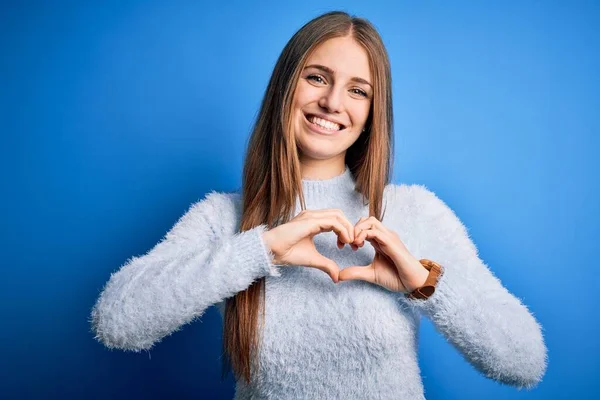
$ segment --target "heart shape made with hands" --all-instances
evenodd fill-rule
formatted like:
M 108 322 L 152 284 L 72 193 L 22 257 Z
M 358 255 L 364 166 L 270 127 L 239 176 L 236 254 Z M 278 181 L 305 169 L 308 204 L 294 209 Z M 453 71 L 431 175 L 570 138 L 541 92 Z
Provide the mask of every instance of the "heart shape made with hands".
M 343 215 L 342 210 L 332 209 L 323 210 L 303 210 L 290 221 L 263 233 L 263 239 L 274 255 L 273 263 L 283 265 L 296 265 L 319 269 L 328 274 L 335 283 L 347 280 L 361 280 L 376 284 L 391 291 L 408 293 L 424 284 L 429 274 L 428 270 L 413 256 L 409 252 L 396 232 L 385 227 L 383 223 L 373 216 L 363 217 L 353 226 Z M 376 251 L 371 264 L 350 266 L 342 270 L 334 261 L 322 255 L 316 248 L 313 239 L 316 234 L 334 230 L 337 236 L 337 245 L 340 250 L 348 243 L 354 251 L 364 246 L 365 241 L 369 241 Z
M 416 258 L 411 255 L 396 232 L 386 227 L 376 217 L 361 217 L 354 227 L 354 241 L 349 245 L 355 251 L 364 246 L 364 242 L 368 240 L 375 250 L 375 255 L 372 262 L 365 266 L 351 266 L 338 271 L 338 281 L 361 280 L 376 284 L 392 291 L 407 293 L 423 285 L 428 275 L 427 271 Z M 338 238 L 338 248 L 342 249 L 345 244 Z

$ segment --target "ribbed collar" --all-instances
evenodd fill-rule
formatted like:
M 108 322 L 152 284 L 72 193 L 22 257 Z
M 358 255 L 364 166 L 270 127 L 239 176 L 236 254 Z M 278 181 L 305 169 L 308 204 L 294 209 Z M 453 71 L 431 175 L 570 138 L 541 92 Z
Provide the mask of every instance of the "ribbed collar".
M 354 193 L 356 183 L 352 174 L 347 165 L 346 164 L 344 172 L 331 178 L 322 180 L 312 179 L 302 179 L 302 185 L 305 198 L 307 202 L 311 202 L 315 200 L 320 202 L 327 198 L 351 195 Z

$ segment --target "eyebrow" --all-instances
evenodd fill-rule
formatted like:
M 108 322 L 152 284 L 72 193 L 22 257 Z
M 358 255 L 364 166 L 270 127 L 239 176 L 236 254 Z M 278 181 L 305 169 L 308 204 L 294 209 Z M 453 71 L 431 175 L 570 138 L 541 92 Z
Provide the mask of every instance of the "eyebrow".
M 332 75 L 334 74 L 334 71 L 330 68 L 329 67 L 317 64 L 313 64 L 305 67 L 304 69 L 311 68 L 315 68 Z M 364 84 L 371 86 L 372 89 L 373 85 L 368 81 L 362 78 L 358 77 L 353 77 L 349 80 L 351 81 Z

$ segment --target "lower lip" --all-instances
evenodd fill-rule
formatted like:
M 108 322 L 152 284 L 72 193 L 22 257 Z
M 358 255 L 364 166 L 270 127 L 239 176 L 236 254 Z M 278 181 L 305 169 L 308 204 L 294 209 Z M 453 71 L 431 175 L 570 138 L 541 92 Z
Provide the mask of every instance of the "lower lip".
M 309 121 L 303 113 L 304 119 L 308 125 L 310 130 L 319 134 L 329 136 L 336 136 L 345 130 L 345 128 L 337 131 L 329 130 L 321 127 Z

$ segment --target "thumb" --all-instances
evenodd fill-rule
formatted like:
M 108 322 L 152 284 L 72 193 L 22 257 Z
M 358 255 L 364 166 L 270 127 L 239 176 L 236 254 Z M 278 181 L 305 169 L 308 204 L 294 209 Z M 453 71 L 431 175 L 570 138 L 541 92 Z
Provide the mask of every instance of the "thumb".
M 375 270 L 369 266 L 353 266 L 345 268 L 339 272 L 339 281 L 354 280 L 361 280 L 366 281 L 371 283 L 375 283 Z
M 311 266 L 321 270 L 329 275 L 334 282 L 337 283 L 339 279 L 339 274 L 340 270 L 338 265 L 330 259 L 322 255 L 317 252 L 317 254 L 315 254 L 311 264 Z

